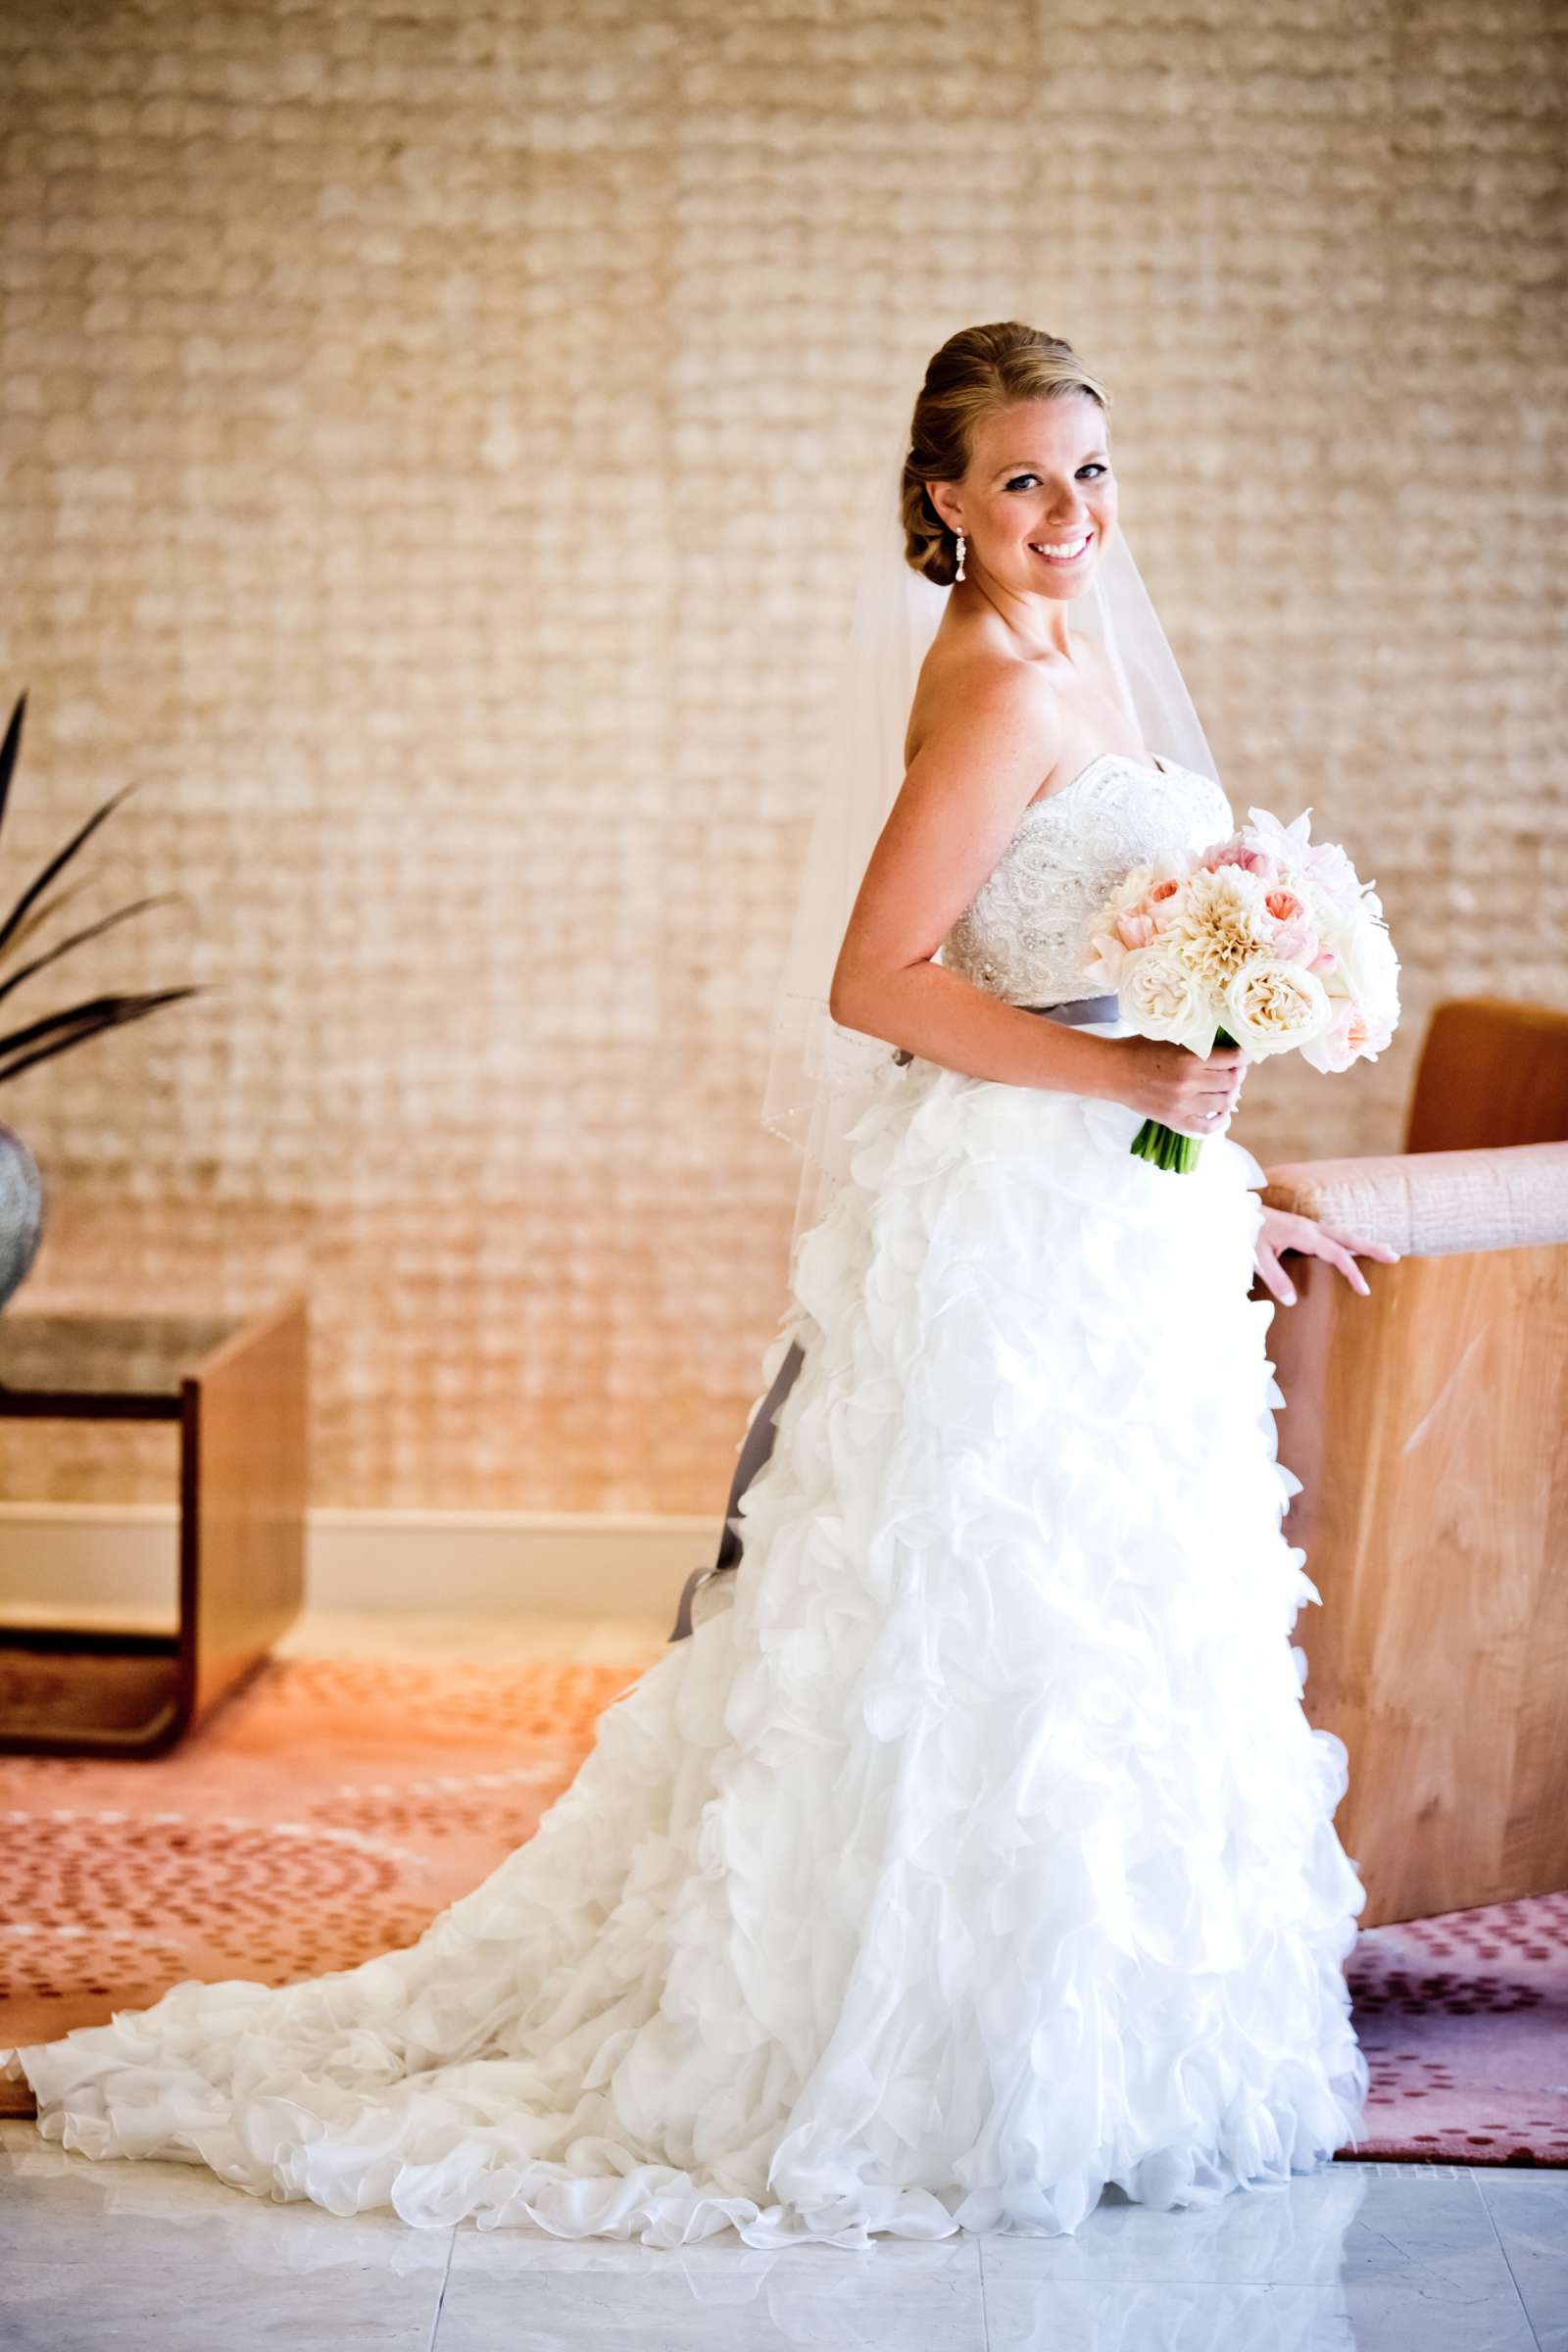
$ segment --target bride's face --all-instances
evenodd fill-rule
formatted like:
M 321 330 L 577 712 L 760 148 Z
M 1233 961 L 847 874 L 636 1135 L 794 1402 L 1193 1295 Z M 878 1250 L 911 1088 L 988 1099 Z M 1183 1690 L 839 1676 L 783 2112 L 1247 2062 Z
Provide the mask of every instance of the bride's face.
M 927 485 L 930 497 L 945 520 L 965 534 L 965 577 L 980 575 L 1010 592 L 1072 600 L 1088 585 L 1102 551 L 1115 533 L 1117 498 L 1102 409 L 1088 395 L 1021 402 L 985 417 L 975 431 L 968 466 L 960 480 Z

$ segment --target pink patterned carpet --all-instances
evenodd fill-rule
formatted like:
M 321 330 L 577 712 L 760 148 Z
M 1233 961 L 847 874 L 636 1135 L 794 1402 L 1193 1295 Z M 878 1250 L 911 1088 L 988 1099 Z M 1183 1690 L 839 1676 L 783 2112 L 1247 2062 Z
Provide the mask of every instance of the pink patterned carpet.
M 599 1712 L 664 1647 L 646 1640 L 606 1664 L 555 1659 L 484 1665 L 298 1655 L 270 1661 L 182 1749 L 147 1763 L 103 1763 L 91 1758 L 0 1757 L 4 1903 L 0 1908 L 0 2044 L 40 2040 L 147 2003 L 179 1979 L 247 1976 L 270 1983 L 346 1966 L 414 1940 L 430 1919 L 529 1836 L 587 1749 Z M 1349 1966 L 1356 2022 L 1373 2073 L 1366 2137 L 1345 2156 L 1468 2164 L 1568 2164 L 1568 1893 L 1364 1933 Z M 31 2112 L 26 2086 L 0 2082 L 0 2112 Z
M 1365 2138 L 1352 2153 L 1370 2158 L 1494 2164 L 1568 2165 L 1568 1894 L 1558 1893 L 1366 1931 L 1358 1939 L 1348 1967 L 1355 2024 L 1372 2072 Z

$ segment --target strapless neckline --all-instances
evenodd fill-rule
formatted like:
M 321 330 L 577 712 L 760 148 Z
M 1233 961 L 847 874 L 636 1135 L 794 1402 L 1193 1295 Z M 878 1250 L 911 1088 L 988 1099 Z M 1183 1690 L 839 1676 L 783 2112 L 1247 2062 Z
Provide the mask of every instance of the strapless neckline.
M 1037 797 L 1025 806 L 1023 816 L 1028 817 L 1037 810 L 1057 803 L 1099 768 L 1110 762 L 1118 762 L 1141 772 L 1154 774 L 1169 774 L 1170 767 L 1156 757 L 1152 762 L 1114 752 L 1107 752 L 1097 756 L 1061 787 Z

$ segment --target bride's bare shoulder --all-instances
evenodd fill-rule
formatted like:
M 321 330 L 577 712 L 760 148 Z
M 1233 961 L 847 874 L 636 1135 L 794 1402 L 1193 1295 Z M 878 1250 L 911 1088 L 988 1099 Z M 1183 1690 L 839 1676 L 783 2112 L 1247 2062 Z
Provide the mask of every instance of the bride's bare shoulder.
M 961 635 L 943 643 L 940 634 L 927 652 L 916 681 L 905 742 L 906 767 L 911 766 L 927 739 L 963 721 L 965 714 L 982 709 L 995 710 L 1000 700 L 1036 718 L 1049 735 L 1056 709 L 1056 689 L 1039 664 L 1011 654 L 976 633 Z

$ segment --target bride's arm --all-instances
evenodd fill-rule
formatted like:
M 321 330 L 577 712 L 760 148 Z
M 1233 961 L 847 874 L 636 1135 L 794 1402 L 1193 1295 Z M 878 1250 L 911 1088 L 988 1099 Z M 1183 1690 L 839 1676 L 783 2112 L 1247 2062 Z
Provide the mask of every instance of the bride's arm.
M 1123 1093 L 1122 1067 L 1108 1059 L 1103 1049 L 1114 1042 L 1066 1025 L 1043 1020 L 979 988 L 950 968 L 922 959 L 873 977 L 868 1000 L 859 981 L 833 988 L 829 1009 L 842 1025 L 876 1037 L 932 1062 L 979 1078 L 1119 1100 Z
M 948 1068 L 989 1080 L 1111 1098 L 1127 1075 L 1116 1042 L 1030 1014 L 930 959 L 1003 857 L 1024 808 L 1060 753 L 1055 692 L 1028 664 L 977 660 L 951 679 L 946 709 L 922 742 L 871 856 L 845 933 L 828 1001 L 835 1020 Z

